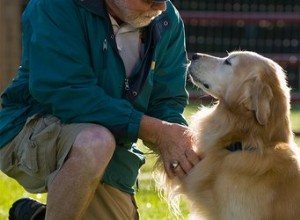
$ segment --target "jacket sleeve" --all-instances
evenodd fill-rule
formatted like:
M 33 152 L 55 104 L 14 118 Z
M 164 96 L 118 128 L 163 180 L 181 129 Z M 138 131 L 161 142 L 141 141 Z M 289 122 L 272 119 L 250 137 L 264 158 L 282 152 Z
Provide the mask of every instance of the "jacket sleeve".
M 150 107 L 147 113 L 149 115 L 167 121 L 186 125 L 187 123 L 182 114 L 188 102 L 188 94 L 186 88 L 186 76 L 188 63 L 185 44 L 185 36 L 183 23 L 177 11 L 173 9 L 168 12 L 170 17 L 171 27 L 164 34 L 159 44 L 160 45 L 159 50 L 155 51 L 156 61 L 156 65 L 155 69 L 153 91 L 149 105 Z M 168 7 L 171 7 L 170 2 Z
M 128 101 L 111 97 L 107 95 L 103 89 L 97 85 L 97 78 L 91 66 L 88 46 L 82 28 L 80 16 L 77 9 L 72 0 L 47 0 L 43 1 L 35 1 L 27 7 L 30 7 L 24 15 L 29 21 L 32 34 L 29 44 L 29 67 L 30 71 L 29 86 L 30 92 L 34 98 L 56 116 L 66 123 L 81 123 L 85 122 L 101 124 L 109 129 L 120 139 L 125 142 L 134 142 L 137 138 L 141 118 L 143 113 L 135 110 Z

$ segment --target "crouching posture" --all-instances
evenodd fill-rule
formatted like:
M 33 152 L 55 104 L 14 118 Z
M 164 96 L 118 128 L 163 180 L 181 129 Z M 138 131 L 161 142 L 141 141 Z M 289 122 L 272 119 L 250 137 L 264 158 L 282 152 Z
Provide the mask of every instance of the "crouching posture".
M 17 76 L 2 94 L 2 109 L 0 113 L 0 167 L 2 171 L 19 182 L 27 191 L 35 193 L 48 192 L 47 206 L 29 199 L 21 199 L 14 204 L 10 211 L 10 219 L 82 219 L 128 219 L 137 219 L 138 215 L 134 197 L 134 186 L 140 166 L 144 163 L 143 153 L 133 145 L 140 138 L 163 157 L 166 171 L 170 177 L 183 176 L 198 162 L 198 157 L 191 149 L 191 138 L 185 135 L 187 128 L 182 113 L 188 98 L 185 87 L 187 64 L 183 23 L 177 11 L 170 1 L 160 0 L 31 0 L 23 14 L 22 57 Z M 173 171 L 170 166 L 176 160 L 181 166 Z

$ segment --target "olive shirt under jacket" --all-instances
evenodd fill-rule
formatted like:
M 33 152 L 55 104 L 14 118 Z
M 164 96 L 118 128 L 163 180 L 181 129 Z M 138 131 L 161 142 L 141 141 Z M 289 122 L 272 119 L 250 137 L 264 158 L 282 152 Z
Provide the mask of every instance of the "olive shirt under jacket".
M 117 141 L 117 147 L 112 159 L 107 168 L 102 181 L 111 185 L 125 192 L 134 193 L 133 186 L 136 180 L 139 168 L 144 162 L 144 154 L 132 145 L 137 139 L 141 119 L 144 114 L 171 122 L 186 124 L 182 114 L 187 102 L 188 95 L 185 87 L 187 59 L 185 45 L 184 26 L 178 12 L 174 7 L 171 2 L 167 1 L 167 9 L 140 33 L 145 47 L 143 60 L 138 64 L 132 77 L 126 79 L 124 63 L 118 53 L 110 20 L 103 0 L 31 0 L 23 14 L 22 21 L 23 34 L 22 39 L 23 52 L 18 74 L 9 87 L 5 89 L 2 95 L 2 109 L 0 113 L 0 147 L 3 147 L 20 132 L 27 118 L 37 113 L 46 114 L 52 114 L 57 117 L 64 123 L 95 123 L 105 126 L 114 134 Z

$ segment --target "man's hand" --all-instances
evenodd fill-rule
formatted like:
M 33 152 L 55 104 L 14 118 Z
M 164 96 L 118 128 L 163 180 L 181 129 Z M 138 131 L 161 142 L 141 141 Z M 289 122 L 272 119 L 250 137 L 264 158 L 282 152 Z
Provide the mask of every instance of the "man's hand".
M 155 147 L 153 150 L 157 151 L 160 155 L 163 161 L 164 165 L 167 175 L 171 178 L 177 176 L 180 178 L 184 177 L 187 172 L 195 165 L 200 161 L 199 156 L 193 151 L 192 146 L 192 139 L 188 132 L 188 128 L 184 126 L 178 124 L 165 122 L 148 116 L 143 116 L 140 127 L 139 138 L 150 145 Z

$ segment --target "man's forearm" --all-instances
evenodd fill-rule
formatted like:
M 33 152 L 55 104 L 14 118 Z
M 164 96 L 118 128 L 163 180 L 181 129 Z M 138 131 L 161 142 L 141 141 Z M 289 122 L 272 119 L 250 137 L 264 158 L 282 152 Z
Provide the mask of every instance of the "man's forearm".
M 154 151 L 158 151 L 160 150 L 156 148 L 160 145 L 161 140 L 160 140 L 162 132 L 171 124 L 167 122 L 160 120 L 159 119 L 144 115 L 142 118 L 140 126 L 139 135 L 138 137 L 151 149 Z

